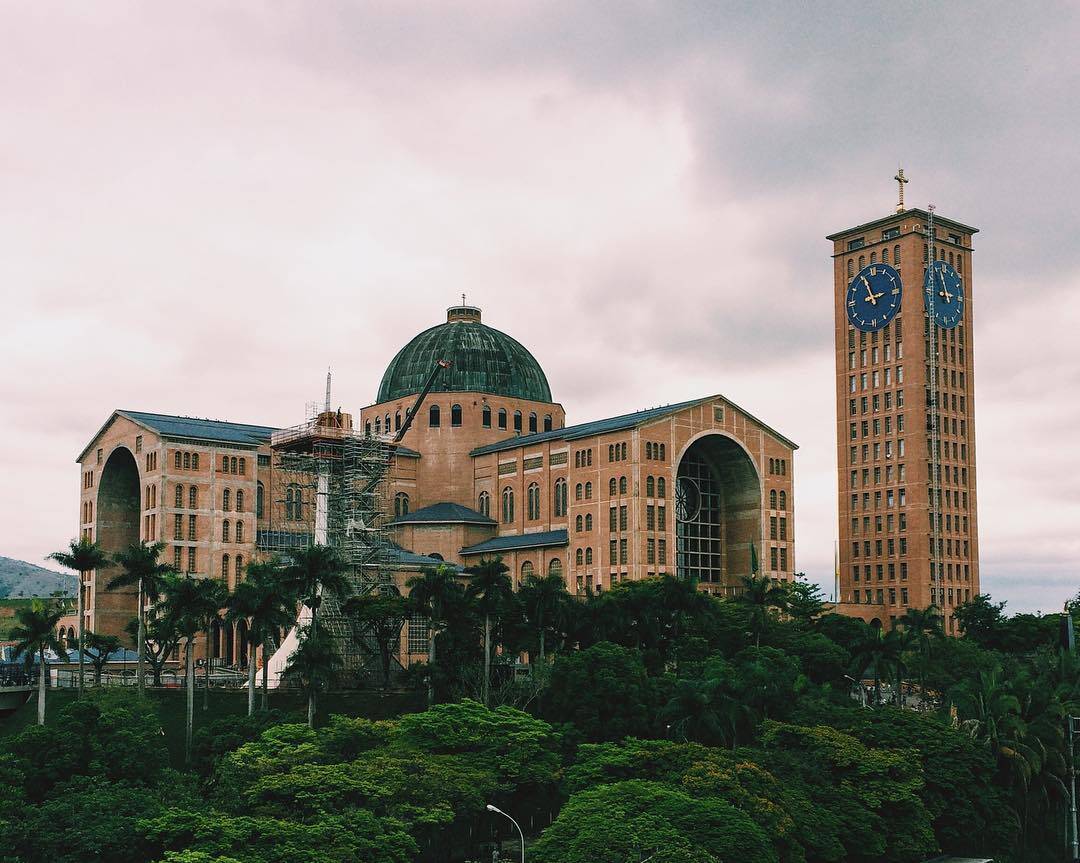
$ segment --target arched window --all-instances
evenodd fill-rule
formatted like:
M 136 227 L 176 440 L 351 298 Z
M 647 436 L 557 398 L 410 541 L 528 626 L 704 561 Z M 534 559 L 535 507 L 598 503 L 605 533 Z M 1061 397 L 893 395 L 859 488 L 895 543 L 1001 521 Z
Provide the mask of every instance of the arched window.
M 198 501 L 198 491 L 196 486 L 193 485 L 188 488 L 188 500 L 189 508 L 194 509 L 199 508 L 197 507 Z
M 381 417 L 376 416 L 375 421 L 375 434 L 378 435 L 382 433 L 382 422 Z
M 779 494 L 779 509 L 782 511 L 786 511 L 786 504 L 787 502 L 786 491 L 781 490 Z
M 529 520 L 536 520 L 540 518 L 540 489 L 538 483 L 531 483 L 527 490 L 527 515 Z
M 588 532 L 593 529 L 593 517 L 591 513 L 585 515 L 585 531 Z
M 451 427 L 460 427 L 462 424 L 462 409 L 460 404 L 453 404 L 451 408 Z
M 575 528 L 576 532 L 582 532 L 584 525 L 584 521 L 583 516 L 579 514 L 576 516 L 575 523 Z
M 440 407 L 436 404 L 432 404 L 429 409 L 429 427 L 435 428 L 440 426 Z
M 521 566 L 521 580 L 523 582 L 534 577 L 534 567 L 532 561 L 524 561 Z
M 858 261 L 858 265 L 860 271 L 865 267 L 865 256 L 860 255 Z
M 485 404 L 482 409 L 482 426 L 485 428 L 491 428 L 491 407 Z
M 579 501 L 583 499 L 583 494 L 584 488 L 583 484 L 579 483 L 575 487 L 575 500 Z
M 293 485 L 289 485 L 286 489 L 285 496 L 285 520 L 295 520 L 297 517 L 296 513 L 297 507 L 297 490 Z
M 395 432 L 400 430 L 402 422 L 401 412 L 396 410 L 394 418 L 394 428 Z
M 655 497 L 655 480 L 653 476 L 649 475 L 646 479 L 646 497 Z
M 591 546 L 585 549 L 585 565 L 593 565 L 593 550 Z
M 773 488 L 769 493 L 769 509 L 777 509 L 777 491 Z
M 244 457 L 240 457 L 238 465 L 238 471 L 240 475 L 246 475 L 246 460 Z
M 870 257 L 870 264 L 875 264 L 877 261 L 877 256 L 876 252 L 871 252 Z
M 183 507 L 183 486 L 178 484 L 175 489 L 175 506 L 179 508 Z
M 567 515 L 567 481 L 563 478 L 558 478 L 554 484 L 554 515 L 558 517 Z
M 237 520 L 235 524 L 235 540 L 238 544 L 244 542 L 244 525 L 243 521 Z
M 653 444 L 650 442 L 646 442 L 646 459 L 649 460 L 653 459 Z
M 563 568 L 561 559 L 557 558 L 554 558 L 549 561 L 548 568 L 548 572 L 549 576 L 557 576 L 562 577 L 563 573 Z
M 490 497 L 487 491 L 482 491 L 478 498 L 478 511 L 485 516 L 490 517 Z
M 591 482 L 587 482 L 585 485 L 585 499 L 588 500 L 592 499 L 593 493 L 593 487 Z
M 401 517 L 409 514 L 409 498 L 407 494 L 403 492 L 399 492 L 395 494 L 394 503 L 394 511 L 395 517 Z
M 193 453 L 191 460 L 191 466 L 193 470 L 199 470 L 199 453 Z
M 263 483 L 259 482 L 257 485 L 256 494 L 256 514 L 258 518 L 262 518 L 264 515 L 265 491 Z
M 852 259 L 848 259 L 847 264 L 847 275 L 849 278 L 854 276 L 854 263 Z
M 365 423 L 365 435 L 369 437 L 372 435 L 372 424 L 370 420 L 366 420 Z
M 889 251 L 888 247 L 883 247 L 882 252 L 882 263 L 889 263 Z
M 222 542 L 230 542 L 230 520 L 225 520 L 222 524 Z
M 627 494 L 628 485 L 627 483 L 627 479 L 624 475 L 619 478 L 619 492 L 621 496 Z
M 515 432 L 520 433 L 522 430 L 522 414 L 520 410 L 515 410 L 513 418 L 514 425 L 513 427 Z
M 617 481 L 613 476 L 609 481 L 609 497 L 615 497 L 617 494 Z
M 575 553 L 575 562 L 577 566 L 582 566 L 584 563 L 584 549 L 578 548 Z
M 230 490 L 227 488 L 222 491 L 222 509 L 226 512 L 230 510 L 231 496 Z
M 659 461 L 666 461 L 666 445 L 662 443 L 659 446 Z
M 391 418 L 389 412 L 386 412 L 384 419 L 384 428 L 386 433 L 389 434 L 391 431 Z
M 230 572 L 230 555 L 226 553 L 222 557 L 221 574 L 222 580 L 227 580 Z
M 190 453 L 184 451 L 183 456 L 183 465 L 185 469 L 190 469 L 191 463 L 190 457 Z
M 537 424 L 537 414 L 534 412 L 530 412 L 529 419 L 529 434 L 536 434 L 538 429 Z
M 241 580 L 243 575 L 244 561 L 243 555 L 237 555 L 235 559 L 235 578 L 238 583 Z
M 235 496 L 235 511 L 239 513 L 244 511 L 244 494 L 243 490 L 237 490 Z
M 901 262 L 900 244 L 893 247 L 893 261 L 895 266 L 899 266 Z
M 238 461 L 236 457 L 231 457 L 230 462 L 230 473 L 234 474 L 238 474 Z
M 498 428 L 501 430 L 507 430 L 507 412 L 505 408 L 500 408 L 498 412 Z
M 180 451 L 176 451 L 174 455 L 174 465 L 175 469 L 181 469 L 182 465 L 182 456 Z
M 548 432 L 552 431 L 552 419 L 551 415 L 545 415 L 543 423 L 543 428 L 544 432 Z
M 512 524 L 514 521 L 514 494 L 512 488 L 508 486 L 503 489 L 502 496 L 502 519 L 504 524 Z
M 657 480 L 657 497 L 662 499 L 666 498 L 666 482 L 664 477 L 659 477 Z

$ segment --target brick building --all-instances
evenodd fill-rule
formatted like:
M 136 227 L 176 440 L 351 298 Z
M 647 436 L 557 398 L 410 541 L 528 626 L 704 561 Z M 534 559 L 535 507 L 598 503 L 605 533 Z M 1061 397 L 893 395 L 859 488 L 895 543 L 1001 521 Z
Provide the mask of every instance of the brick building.
M 513 338 L 482 323 L 480 309 L 464 305 L 449 308 L 446 321 L 416 336 L 391 360 L 372 405 L 362 408 L 354 431 L 350 415 L 324 413 L 314 422 L 328 434 L 388 441 L 401 429 L 437 360 L 449 360 L 393 454 L 386 484 L 387 531 L 395 546 L 392 578 L 401 586 L 418 569 L 443 561 L 466 566 L 486 555 L 501 554 L 517 583 L 529 574 L 560 573 L 573 594 L 606 590 L 618 582 L 665 573 L 697 578 L 703 590 L 726 596 L 738 588 L 756 552 L 764 575 L 789 580 L 794 571 L 793 443 L 723 396 L 715 395 L 585 423 L 566 425 L 564 408 L 553 399 L 545 373 L 530 352 Z M 131 411 L 115 411 L 82 452 L 81 530 L 111 552 L 138 540 L 165 542 L 167 559 L 183 571 L 222 578 L 232 587 L 250 560 L 269 549 L 266 538 L 295 533 L 304 513 L 315 504 L 298 488 L 284 487 L 274 446 L 284 438 L 272 428 Z M 87 628 L 117 633 L 135 612 L 134 596 L 104 589 L 111 572 L 90 574 L 86 590 Z M 245 632 L 215 630 L 210 652 L 226 662 L 242 662 Z M 410 636 L 408 654 L 427 650 Z
M 918 209 L 901 209 L 895 214 L 832 234 L 834 270 L 839 538 L 839 611 L 889 626 L 909 608 L 923 609 L 933 604 L 944 611 L 946 632 L 956 632 L 951 610 L 979 592 L 972 324 L 972 237 L 977 229 L 935 214 L 930 238 L 931 213 Z M 849 286 L 867 266 L 890 265 L 904 281 L 900 309 L 888 324 L 871 331 L 859 331 L 848 319 Z M 964 303 L 959 323 L 948 328 L 935 326 L 937 386 L 932 386 L 930 354 L 931 336 L 924 281 L 932 249 L 935 260 L 954 268 L 963 288 Z M 936 555 L 931 549 L 936 514 Z M 932 513 L 932 494 L 936 495 L 936 513 Z

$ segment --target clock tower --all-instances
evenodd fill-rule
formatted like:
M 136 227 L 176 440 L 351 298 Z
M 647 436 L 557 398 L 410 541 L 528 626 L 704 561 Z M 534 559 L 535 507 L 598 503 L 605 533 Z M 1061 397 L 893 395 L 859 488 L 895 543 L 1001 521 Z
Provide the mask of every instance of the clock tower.
M 945 633 L 956 633 L 953 610 L 979 593 L 972 322 L 972 238 L 978 229 L 936 214 L 933 209 L 905 209 L 902 201 L 893 214 L 829 235 L 833 245 L 839 531 L 837 611 L 890 627 L 909 609 L 924 609 L 932 604 L 942 610 Z M 897 176 L 902 197 L 905 177 Z

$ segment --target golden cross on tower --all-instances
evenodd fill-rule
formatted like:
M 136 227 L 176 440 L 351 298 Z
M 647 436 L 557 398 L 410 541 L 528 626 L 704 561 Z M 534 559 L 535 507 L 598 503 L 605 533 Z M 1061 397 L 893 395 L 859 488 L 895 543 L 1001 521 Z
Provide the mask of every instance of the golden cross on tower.
M 462 292 L 461 298 L 462 296 L 462 306 L 466 306 L 466 294 Z
M 899 198 L 896 210 L 897 213 L 901 213 L 905 210 L 904 203 L 904 185 L 910 181 L 906 178 L 905 178 L 902 166 L 894 178 L 898 183 Z

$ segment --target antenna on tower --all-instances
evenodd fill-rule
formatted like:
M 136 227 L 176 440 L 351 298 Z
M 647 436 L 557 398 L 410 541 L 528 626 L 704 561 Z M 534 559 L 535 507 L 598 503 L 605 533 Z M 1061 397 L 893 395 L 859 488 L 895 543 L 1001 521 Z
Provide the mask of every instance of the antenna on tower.
M 329 365 L 328 367 L 326 382 L 325 407 L 325 411 L 328 412 L 331 410 L 331 371 Z

